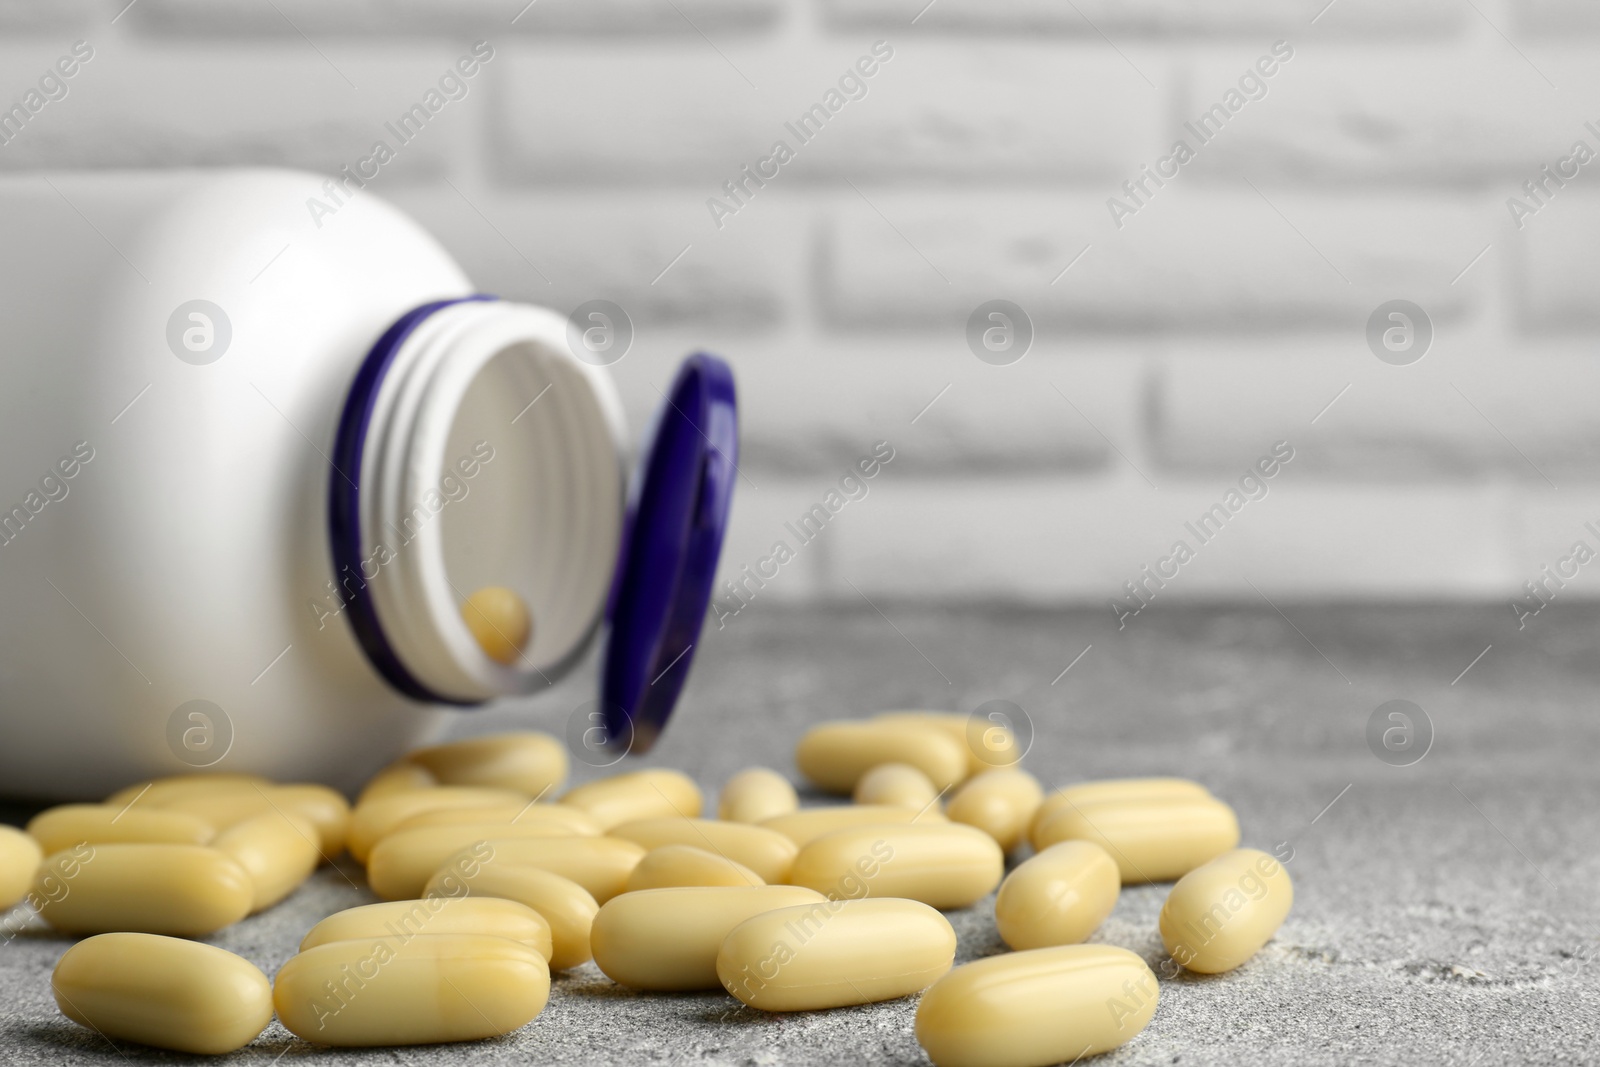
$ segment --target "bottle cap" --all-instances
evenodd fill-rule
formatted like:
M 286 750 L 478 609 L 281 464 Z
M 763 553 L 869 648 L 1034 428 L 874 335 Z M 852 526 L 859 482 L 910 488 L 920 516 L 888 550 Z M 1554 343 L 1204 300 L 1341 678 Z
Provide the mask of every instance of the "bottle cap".
M 602 672 L 601 702 L 609 744 L 639 753 L 650 749 L 671 714 L 686 681 L 710 601 L 737 473 L 738 427 L 734 378 L 727 363 L 702 351 L 685 360 L 645 436 L 640 463 L 635 473 L 609 614 L 610 626 Z

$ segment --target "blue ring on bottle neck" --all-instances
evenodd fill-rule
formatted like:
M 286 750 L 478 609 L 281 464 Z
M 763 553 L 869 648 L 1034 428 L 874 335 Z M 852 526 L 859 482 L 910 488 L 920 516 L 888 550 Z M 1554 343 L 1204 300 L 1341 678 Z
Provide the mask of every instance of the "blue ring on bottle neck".
M 392 687 L 416 701 L 467 708 L 482 706 L 486 701 L 455 698 L 436 692 L 423 683 L 404 664 L 385 634 L 362 572 L 362 532 L 360 524 L 360 481 L 366 440 L 378 394 L 401 346 L 427 317 L 444 308 L 461 303 L 496 301 L 497 297 L 481 294 L 424 304 L 402 315 L 377 339 L 358 370 L 346 398 L 333 444 L 328 500 L 328 526 L 335 581 L 350 624 L 369 661 Z

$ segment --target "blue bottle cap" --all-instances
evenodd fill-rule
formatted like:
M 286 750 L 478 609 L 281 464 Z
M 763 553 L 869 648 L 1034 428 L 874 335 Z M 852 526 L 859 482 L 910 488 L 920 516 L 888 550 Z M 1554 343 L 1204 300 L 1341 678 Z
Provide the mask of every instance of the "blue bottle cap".
M 602 672 L 601 703 L 609 746 L 639 753 L 650 750 L 671 714 L 686 681 L 710 601 L 737 473 L 738 429 L 734 378 L 727 363 L 703 351 L 685 359 L 647 434 L 634 483 L 612 596 L 609 635 Z

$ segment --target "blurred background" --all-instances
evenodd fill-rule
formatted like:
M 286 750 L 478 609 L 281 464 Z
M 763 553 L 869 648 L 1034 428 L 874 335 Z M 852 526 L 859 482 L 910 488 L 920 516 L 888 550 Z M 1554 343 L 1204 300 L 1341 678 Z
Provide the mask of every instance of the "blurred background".
M 1098 606 L 1109 626 L 1133 625 L 1127 582 L 1159 600 L 1318 598 L 1494 601 L 1514 634 L 1533 581 L 1565 599 L 1593 595 L 1595 580 L 1574 564 L 1547 581 L 1578 540 L 1600 549 L 1600 506 L 1587 499 L 1600 440 L 1589 399 L 1600 385 L 1596 183 L 1577 144 L 1600 151 L 1600 8 L 1577 0 L 667 0 L 248 0 L 15 0 L 0 5 L 0 104 L 13 105 L 79 40 L 93 55 L 37 113 L 0 123 L 5 170 L 270 164 L 332 172 L 392 149 L 366 188 L 418 217 L 487 291 L 568 311 L 593 298 L 617 303 L 633 323 L 632 349 L 613 369 L 639 427 L 682 353 L 704 346 L 735 362 L 744 412 L 742 474 L 724 570 L 732 579 L 786 541 L 795 557 L 747 598 L 759 603 L 961 600 Z M 788 531 L 882 441 L 894 457 L 806 543 Z M 436 89 L 477 41 L 491 53 L 475 75 Z M 1273 449 L 1293 458 L 1229 495 Z M 1182 539 L 1193 558 L 1164 564 Z

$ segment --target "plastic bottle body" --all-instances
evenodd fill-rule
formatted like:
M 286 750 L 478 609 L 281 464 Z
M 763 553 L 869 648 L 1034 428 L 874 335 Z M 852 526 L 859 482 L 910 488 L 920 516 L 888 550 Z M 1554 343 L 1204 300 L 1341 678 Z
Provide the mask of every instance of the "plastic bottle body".
M 0 213 L 7 238 L 0 255 L 0 317 L 8 333 L 0 373 L 0 637 L 0 780 L 8 794 L 44 797 L 97 796 L 141 777 L 208 767 L 347 786 L 441 726 L 439 705 L 404 696 L 375 669 L 351 625 L 329 548 L 329 479 L 368 481 L 376 475 L 336 470 L 328 456 L 353 379 L 375 342 L 396 319 L 419 304 L 470 296 L 471 283 L 429 235 L 369 193 L 359 192 L 317 225 L 305 201 L 325 194 L 323 178 L 279 170 L 6 178 L 0 181 Z M 480 430 L 445 420 L 440 471 L 419 470 L 417 456 L 373 443 L 374 462 L 402 457 L 410 486 L 437 480 L 412 528 L 367 530 L 365 544 L 407 554 L 406 533 L 451 541 L 457 559 L 487 552 L 468 521 L 487 495 L 522 513 L 539 508 L 497 472 L 529 473 L 524 458 L 536 441 L 527 425 Z M 564 412 L 558 390 L 548 413 L 586 426 L 580 470 L 593 501 L 577 520 L 597 544 L 614 546 L 621 523 L 620 414 L 603 378 L 574 376 L 588 415 Z M 549 665 L 569 664 L 598 621 L 606 591 L 594 563 L 567 614 L 583 617 Z M 483 417 L 531 399 L 492 396 L 518 379 L 513 375 L 482 384 L 468 406 Z M 368 562 L 380 584 L 411 564 Z

